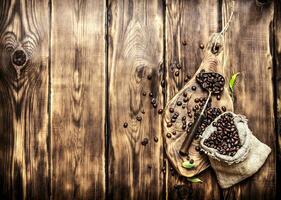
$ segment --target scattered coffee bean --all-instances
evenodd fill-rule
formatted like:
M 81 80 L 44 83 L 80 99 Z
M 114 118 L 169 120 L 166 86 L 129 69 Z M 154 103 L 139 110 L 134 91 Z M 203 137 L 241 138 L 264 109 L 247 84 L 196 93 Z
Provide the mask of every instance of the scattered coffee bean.
M 187 43 L 184 39 L 184 41 L 182 41 L 182 45 L 185 46 L 187 45 Z
M 167 138 L 171 138 L 171 134 L 169 133 L 167 133 L 166 136 Z
M 123 125 L 124 128 L 127 128 L 128 127 L 128 123 L 126 121 Z
M 175 135 L 176 135 L 176 131 L 173 131 L 172 134 Z
M 226 107 L 224 106 L 222 106 L 221 109 L 224 113 L 226 111 Z
M 141 143 L 144 147 L 145 146 L 147 145 L 149 141 L 148 142 L 148 138 L 144 138 Z
M 140 120 L 141 122 L 142 118 L 141 116 L 137 116 L 136 118 L 139 122 Z
M 161 87 L 165 87 L 165 80 L 162 80 L 161 83 Z
M 220 100 L 221 98 L 220 94 L 219 96 L 218 94 L 216 97 L 217 100 Z
M 154 138 L 154 142 L 156 142 L 157 144 L 158 140 L 158 137 L 155 136 Z
M 185 97 L 187 97 L 187 92 L 185 90 L 183 93 L 184 98 Z
M 199 45 L 200 49 L 204 49 L 204 44 L 200 43 L 202 44 Z
M 153 97 L 153 93 L 151 91 L 149 94 L 150 97 Z
M 158 109 L 158 114 L 162 114 L 163 113 L 163 109 Z
M 177 106 L 181 106 L 182 104 L 182 102 L 181 101 L 177 101 Z
M 145 114 L 145 111 L 143 110 L 140 112 L 143 114 Z
M 157 108 L 157 103 L 154 103 L 153 106 L 153 108 Z
M 171 121 L 170 123 L 169 121 L 167 124 L 167 127 L 171 127 L 172 125 Z
M 156 103 L 156 99 L 154 98 L 151 99 L 151 104 L 155 104 Z
M 179 71 L 175 71 L 175 76 L 179 76 Z
M 194 92 L 196 90 L 196 86 L 192 86 L 191 88 Z
M 200 147 L 198 146 L 196 146 L 195 149 L 196 151 L 200 151 Z
M 152 75 L 150 73 L 148 76 L 147 74 L 147 79 L 150 80 L 152 79 Z
M 195 162 L 193 161 L 195 160 L 191 159 L 188 161 L 192 164 Z
M 174 112 L 174 108 L 169 108 L 170 113 L 173 113 Z
M 146 92 L 143 92 L 142 95 L 145 96 L 146 96 Z

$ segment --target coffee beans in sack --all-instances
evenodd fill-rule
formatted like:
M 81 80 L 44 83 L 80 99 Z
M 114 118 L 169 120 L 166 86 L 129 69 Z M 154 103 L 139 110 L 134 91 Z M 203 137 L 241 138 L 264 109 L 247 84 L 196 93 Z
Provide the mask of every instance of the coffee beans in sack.
M 225 112 L 220 115 L 206 128 L 201 137 L 200 145 L 202 150 L 208 155 L 211 165 L 215 172 L 219 183 L 222 188 L 228 188 L 251 176 L 259 170 L 262 166 L 271 152 L 271 148 L 257 139 L 252 133 L 248 126 L 248 121 L 245 116 L 239 115 L 232 112 Z

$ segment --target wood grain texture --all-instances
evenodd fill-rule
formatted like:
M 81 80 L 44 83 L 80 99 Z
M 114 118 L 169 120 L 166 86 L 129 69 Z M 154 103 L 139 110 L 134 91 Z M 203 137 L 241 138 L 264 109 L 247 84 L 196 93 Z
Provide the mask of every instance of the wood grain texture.
M 274 127 L 273 96 L 272 73 L 272 52 L 270 48 L 272 45 L 272 38 L 273 8 L 273 2 L 262 7 L 258 6 L 255 1 L 249 1 L 237 0 L 235 5 L 236 13 L 230 28 L 225 37 L 226 45 L 225 44 L 226 58 L 225 56 L 226 65 L 225 70 L 228 72 L 229 76 L 233 73 L 237 72 L 241 73 L 235 89 L 235 102 L 234 104 L 235 112 L 245 115 L 248 119 L 249 126 L 253 133 L 258 139 L 271 147 L 272 151 L 265 164 L 256 174 L 237 185 L 223 192 L 224 199 L 275 199 L 276 190 L 275 189 L 275 176 L 276 137 Z M 230 15 L 232 3 L 230 0 L 223 1 L 223 18 L 225 23 Z
M 105 199 L 105 124 L 106 92 L 105 87 L 106 83 L 105 50 L 105 1 L 93 1 L 89 0 L 79 1 L 64 1 L 54 0 L 52 4 L 52 21 L 51 80 L 51 90 L 52 94 L 51 102 L 52 157 L 52 199 Z
M 274 27 L 274 43 L 272 51 L 274 51 L 274 63 L 273 74 L 275 90 L 275 98 L 277 99 L 274 99 L 275 103 L 274 105 L 275 111 L 275 128 L 277 135 L 277 147 L 276 151 L 277 167 L 276 176 L 277 174 L 276 191 L 277 191 L 281 191 L 281 175 L 280 171 L 281 163 L 281 113 L 281 5 L 280 1 L 275 1 L 275 6 L 274 23 L 273 27 Z M 276 196 L 277 196 L 276 200 L 281 198 L 281 196 L 280 192 L 277 192 Z
M 167 84 L 167 94 L 166 99 L 169 100 L 186 84 L 186 76 L 192 77 L 197 69 L 198 69 L 203 58 L 203 51 L 199 48 L 201 44 L 206 45 L 210 35 L 219 29 L 218 23 L 219 19 L 219 1 L 180 1 L 182 0 L 173 1 L 167 0 L 166 7 L 166 58 Z M 184 178 L 177 176 L 179 175 L 172 176 L 174 173 L 167 173 L 167 177 L 168 199 L 219 199 L 220 195 L 220 192 L 213 172 L 208 169 L 199 176 L 205 183 L 199 184 L 191 184 Z M 179 76 L 175 76 L 177 65 L 180 66 Z
M 49 167 L 48 134 L 48 114 L 47 110 L 48 100 L 48 51 L 49 33 L 48 1 L 9 1 L 1 1 L 0 8 L 0 115 L 0 199 L 48 199 L 49 193 L 48 187 L 49 171 Z M 21 56 L 16 52 L 22 52 Z
M 108 46 L 108 55 L 109 71 L 108 75 L 109 83 L 110 144 L 109 155 L 109 199 L 161 199 L 163 195 L 163 176 L 161 173 L 163 147 L 162 149 L 161 128 L 161 117 L 157 112 L 158 108 L 163 108 L 162 90 L 160 84 L 163 74 L 163 6 L 161 1 L 132 1 L 126 1 L 109 1 L 109 13 L 108 17 L 109 23 L 108 37 L 109 41 Z M 157 102 L 157 110 L 151 104 L 150 91 Z M 147 146 L 140 143 L 146 138 L 149 140 Z M 128 128 L 123 128 L 123 122 L 128 122 Z M 140 116 L 142 120 L 138 121 L 136 116 Z M 157 137 L 158 142 L 154 142 L 154 137 Z M 151 80 L 148 80 L 147 76 L 151 76 Z

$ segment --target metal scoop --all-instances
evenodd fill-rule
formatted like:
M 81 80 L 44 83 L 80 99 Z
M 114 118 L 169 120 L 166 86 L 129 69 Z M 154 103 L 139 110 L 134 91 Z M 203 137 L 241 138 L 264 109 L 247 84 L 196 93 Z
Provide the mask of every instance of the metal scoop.
M 223 83 L 220 88 L 216 89 L 211 88 L 207 83 L 202 81 L 203 82 L 199 82 L 199 83 L 203 89 L 208 91 L 208 96 L 206 101 L 197 119 L 193 124 L 190 130 L 191 130 L 189 135 L 186 138 L 182 144 L 179 152 L 182 156 L 186 156 L 188 153 L 189 148 L 198 129 L 201 123 L 204 118 L 204 113 L 211 98 L 211 95 L 214 94 L 219 95 L 223 90 L 225 81 L 223 81 Z M 211 73 L 214 74 L 217 78 L 218 79 L 224 80 L 224 78 L 221 74 L 214 72 L 212 72 L 206 73 L 205 72 L 201 74 L 204 76 L 203 74 L 207 74 L 207 75 Z

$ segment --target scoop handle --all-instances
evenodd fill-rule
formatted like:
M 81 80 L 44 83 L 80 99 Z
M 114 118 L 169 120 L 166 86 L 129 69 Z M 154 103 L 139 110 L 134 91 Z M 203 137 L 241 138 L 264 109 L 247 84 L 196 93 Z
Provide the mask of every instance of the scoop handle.
M 191 128 L 190 134 L 187 136 L 181 146 L 179 153 L 183 156 L 187 155 L 188 153 L 189 148 L 198 129 L 204 117 L 204 113 L 210 100 L 210 99 L 212 92 L 209 92 L 208 98 L 207 99 L 204 105 L 202 110 L 199 115 L 197 119 Z

